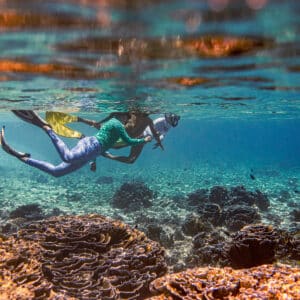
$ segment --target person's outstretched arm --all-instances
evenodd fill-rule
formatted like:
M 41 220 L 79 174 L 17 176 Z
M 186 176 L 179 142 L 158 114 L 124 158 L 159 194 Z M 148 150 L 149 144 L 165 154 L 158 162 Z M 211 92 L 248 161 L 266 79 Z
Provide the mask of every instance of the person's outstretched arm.
M 77 122 L 81 122 L 86 124 L 90 126 L 92 126 L 98 129 L 100 129 L 100 125 L 96 121 L 87 119 L 80 117 L 78 117 Z
M 106 122 L 111 119 L 113 118 L 117 118 L 117 119 L 123 116 L 127 116 L 129 114 L 126 112 L 113 112 L 111 113 L 105 118 L 97 122 L 96 123 L 98 127 L 97 128 L 99 129 L 101 127 L 102 123 Z
M 145 144 L 139 144 L 141 145 L 133 146 L 132 145 L 129 156 L 120 156 L 112 155 L 110 152 L 106 151 L 103 155 L 104 157 L 117 161 L 124 163 L 131 164 L 135 162 L 140 155 L 143 149 L 144 145 Z
M 97 122 L 93 120 L 86 119 L 81 117 L 78 117 L 78 120 L 76 121 L 84 123 L 90 126 L 92 126 L 98 129 L 100 129 L 100 128 L 102 124 L 103 123 L 115 117 L 118 118 L 118 116 L 121 116 L 125 114 L 124 112 L 115 112 L 111 113 L 105 118 Z

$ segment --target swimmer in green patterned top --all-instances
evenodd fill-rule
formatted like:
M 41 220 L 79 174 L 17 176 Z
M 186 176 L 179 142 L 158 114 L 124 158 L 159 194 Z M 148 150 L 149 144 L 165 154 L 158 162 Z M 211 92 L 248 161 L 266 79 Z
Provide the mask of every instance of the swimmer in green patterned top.
M 127 133 L 125 129 L 129 129 L 135 126 L 135 118 L 130 118 L 128 119 L 125 126 L 118 120 L 113 118 L 103 124 L 95 136 L 86 137 L 80 140 L 74 148 L 70 149 L 67 146 L 47 124 L 42 127 L 50 137 L 63 162 L 56 166 L 50 163 L 38 160 L 32 159 L 28 153 L 23 153 L 15 151 L 6 143 L 4 135 L 4 127 L 2 130 L 0 137 L 0 141 L 3 149 L 8 153 L 18 158 L 25 163 L 31 166 L 39 169 L 53 176 L 58 177 L 68 174 L 82 167 L 90 161 L 95 160 L 97 156 L 104 155 L 106 151 L 114 145 L 119 138 L 120 138 L 127 144 L 132 146 L 142 144 L 151 141 L 151 136 L 147 136 L 143 138 L 131 138 Z

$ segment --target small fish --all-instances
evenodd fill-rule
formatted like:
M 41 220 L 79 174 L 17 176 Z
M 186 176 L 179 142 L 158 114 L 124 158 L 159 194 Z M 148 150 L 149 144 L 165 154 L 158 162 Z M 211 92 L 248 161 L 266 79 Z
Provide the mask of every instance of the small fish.
M 255 180 L 256 179 L 254 175 L 252 174 L 250 174 L 250 178 L 253 180 Z
M 298 194 L 300 193 L 300 191 L 296 189 L 296 190 L 293 191 Z

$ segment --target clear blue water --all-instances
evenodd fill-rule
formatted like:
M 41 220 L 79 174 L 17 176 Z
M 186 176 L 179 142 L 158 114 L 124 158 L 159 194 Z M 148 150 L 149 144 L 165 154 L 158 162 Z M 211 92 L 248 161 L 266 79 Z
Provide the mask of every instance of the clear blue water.
M 134 165 L 126 165 L 99 157 L 97 173 L 90 172 L 88 166 L 63 178 L 53 178 L 29 167 L 0 150 L 0 197 L 2 219 L 6 213 L 23 204 L 39 203 L 46 213 L 57 207 L 63 212 L 79 214 L 93 212 L 115 217 L 121 217 L 130 224 L 135 224 L 135 213 L 127 213 L 110 207 L 110 200 L 121 184 L 127 181 L 141 180 L 158 193 L 154 207 L 144 212 L 150 216 L 165 215 L 182 218 L 190 212 L 172 206 L 171 200 L 174 195 L 185 195 L 198 189 L 221 185 L 227 187 L 242 185 L 251 190 L 257 189 L 267 194 L 271 202 L 270 211 L 281 218 L 280 227 L 300 226 L 292 223 L 289 213 L 294 207 L 288 206 L 288 202 L 296 203 L 296 209 L 300 210 L 300 133 L 300 1 L 260 1 L 267 4 L 260 9 L 252 9 L 247 4 L 255 1 L 228 1 L 228 7 L 213 9 L 207 1 L 31 1 L 0 1 L 0 125 L 5 124 L 7 141 L 18 150 L 29 152 L 36 158 L 58 163 L 59 159 L 50 141 L 41 130 L 18 119 L 11 113 L 10 109 L 34 109 L 42 115 L 47 110 L 58 110 L 97 120 L 101 119 L 112 111 L 125 111 L 134 108 L 151 111 L 153 119 L 170 110 L 182 116 L 178 127 L 171 130 L 164 141 L 165 152 L 148 145 Z M 104 176 L 112 176 L 112 184 L 98 184 L 97 179 Z M 93 130 L 86 126 L 74 124 L 88 134 L 94 134 Z M 243 39 L 250 41 L 250 46 L 240 46 Z M 209 40 L 202 48 L 198 45 L 205 38 Z M 195 40 L 199 48 L 190 45 L 188 40 Z M 71 201 L 73 195 L 79 195 L 79 201 Z M 76 140 L 65 139 L 71 147 Z M 272 222 L 266 217 L 264 222 Z

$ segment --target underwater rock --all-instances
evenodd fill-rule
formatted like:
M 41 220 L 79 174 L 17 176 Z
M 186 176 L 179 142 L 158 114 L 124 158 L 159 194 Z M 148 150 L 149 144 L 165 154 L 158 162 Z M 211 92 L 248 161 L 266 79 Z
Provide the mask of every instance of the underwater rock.
M 236 233 L 232 235 L 232 241 L 228 244 L 225 247 L 227 254 L 230 263 L 233 268 L 247 268 L 256 266 L 268 263 L 273 263 L 275 260 L 275 256 L 276 250 L 280 241 L 280 232 L 275 229 L 271 226 L 260 224 L 256 225 L 250 225 L 246 226 Z
M 136 181 L 137 182 L 125 183 L 117 190 L 112 199 L 112 206 L 116 208 L 125 209 L 129 211 L 133 211 L 138 210 L 142 208 L 147 208 L 152 206 L 152 200 L 154 196 L 154 192 L 150 189 L 142 182 Z
M 0 281 L 0 295 L 7 295 L 7 299 L 22 299 L 17 296 L 22 288 L 29 295 L 27 299 L 122 299 L 145 299 L 149 294 L 149 285 L 151 281 L 165 274 L 167 270 L 164 255 L 164 250 L 155 242 L 150 240 L 141 232 L 121 222 L 98 215 L 87 215 L 83 216 L 72 216 L 54 217 L 38 222 L 34 222 L 19 231 L 17 236 L 6 238 L 0 238 L 0 268 L 1 272 Z
M 246 225 L 259 222 L 261 218 L 258 212 L 254 207 L 243 205 L 233 205 L 231 206 L 230 206 L 224 210 L 223 217 L 225 224 L 228 229 L 232 231 L 236 231 L 240 229 Z
M 39 220 L 44 218 L 45 216 L 42 209 L 39 204 L 38 204 L 32 203 L 34 204 L 30 204 L 22 205 L 18 207 L 14 210 L 10 212 L 9 216 L 11 219 L 22 218 L 26 220 Z
M 182 232 L 187 235 L 189 236 L 193 236 L 199 233 L 200 232 L 209 232 L 213 229 L 211 224 L 203 219 L 199 216 L 195 214 L 188 214 L 185 219 L 182 225 Z
M 148 300 L 162 300 L 175 299 L 179 300 L 196 299 L 299 299 L 300 272 L 300 268 L 292 267 L 288 265 L 279 264 L 281 265 L 265 265 L 248 269 L 234 270 L 228 267 L 224 268 L 214 268 L 210 267 L 189 269 L 180 273 L 168 274 L 153 281 L 150 285 L 150 290 L 154 296 Z
M 114 180 L 113 181 L 113 177 L 109 176 L 101 176 L 97 178 L 96 181 L 97 184 L 112 184 Z

